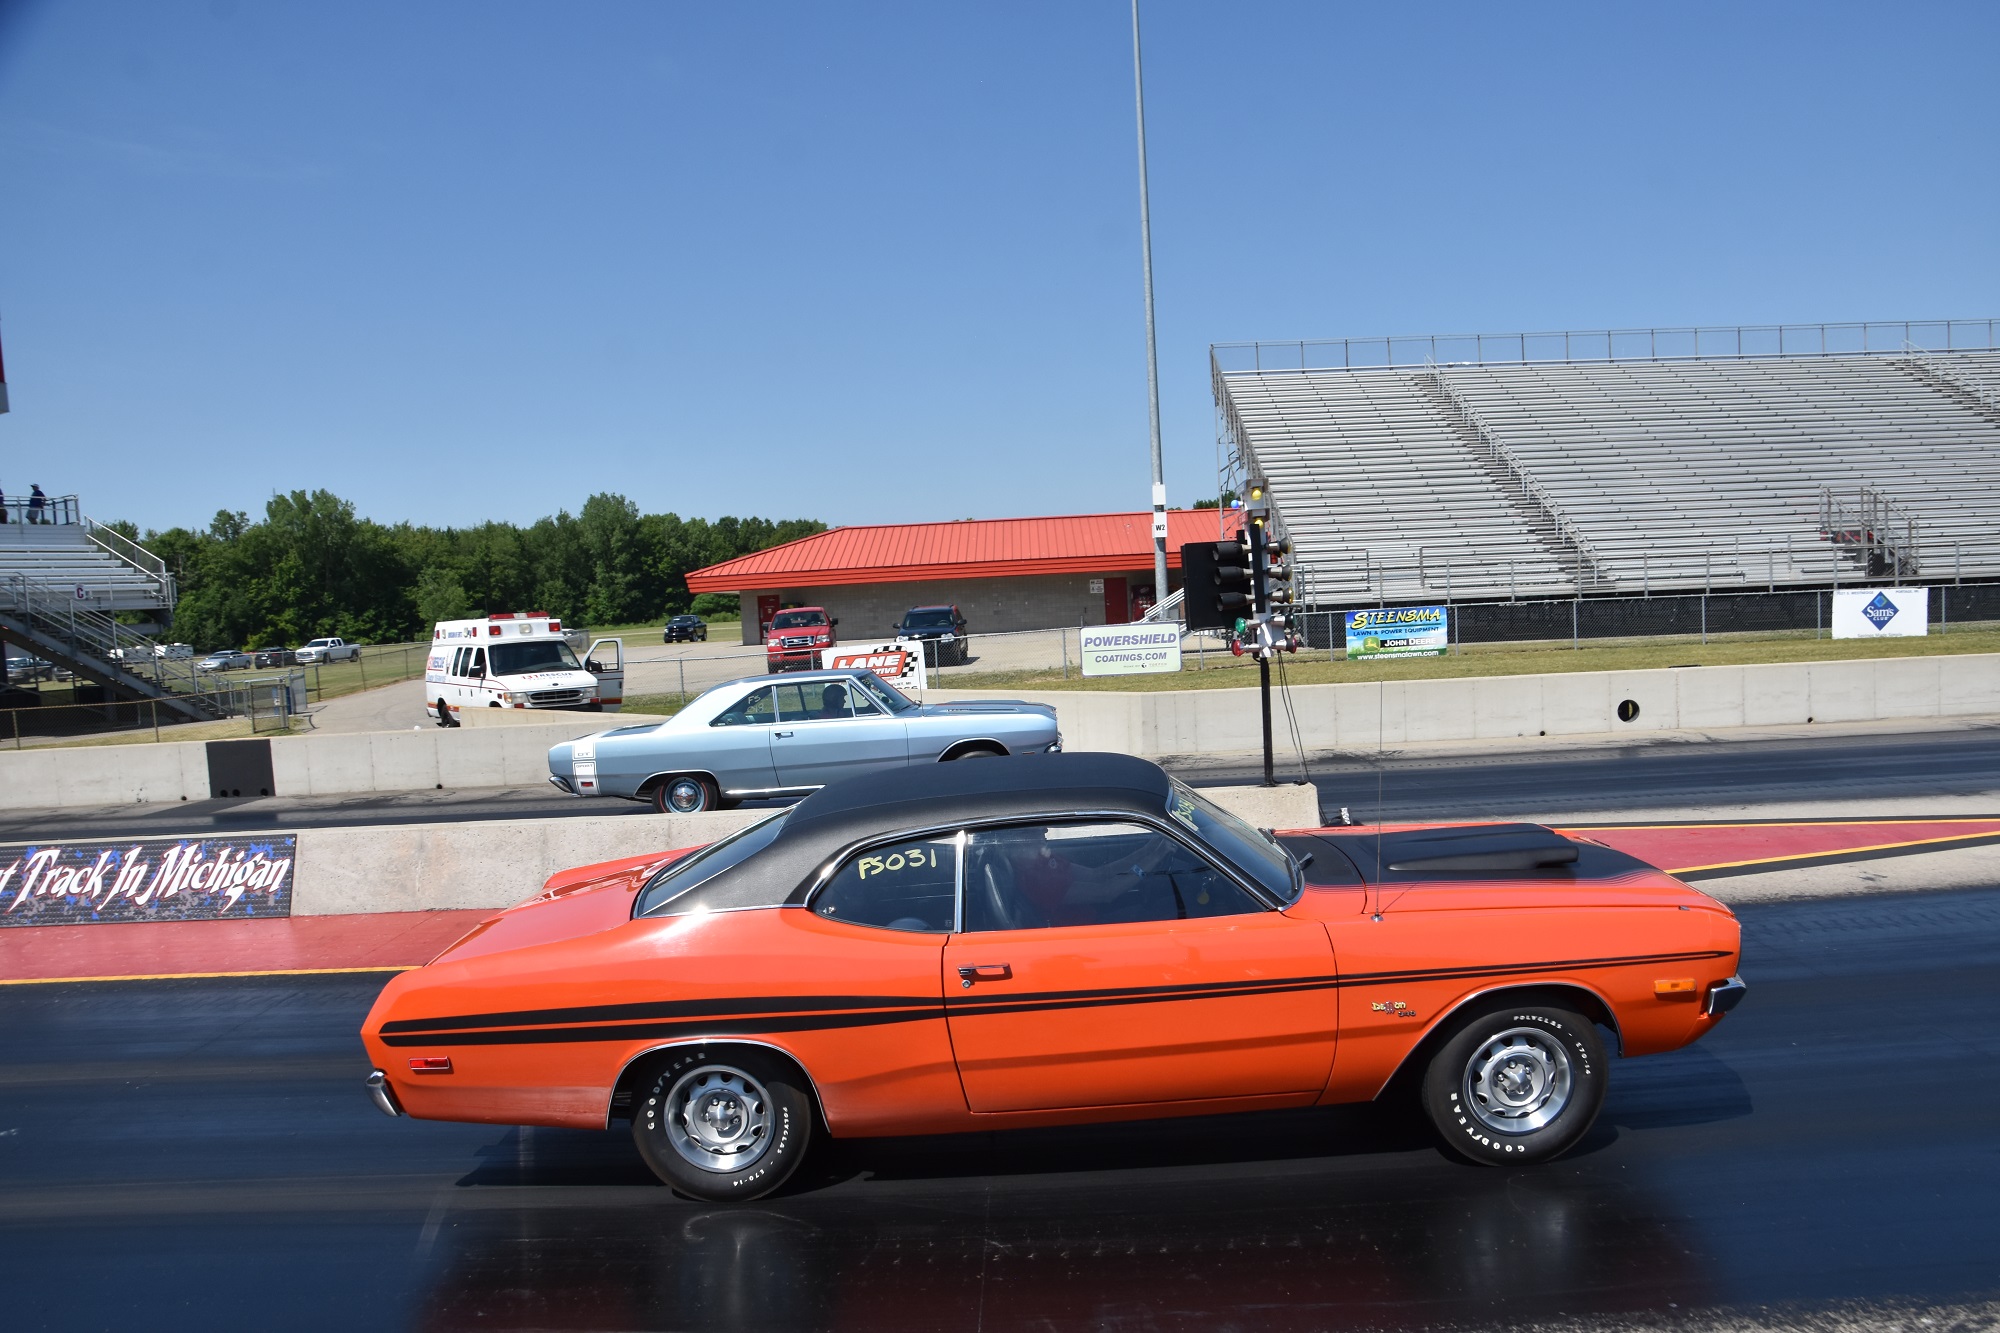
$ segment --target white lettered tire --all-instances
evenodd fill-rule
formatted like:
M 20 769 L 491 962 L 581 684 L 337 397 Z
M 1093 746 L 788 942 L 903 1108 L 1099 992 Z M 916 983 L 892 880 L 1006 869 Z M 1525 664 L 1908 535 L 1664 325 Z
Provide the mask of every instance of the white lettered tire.
M 759 1199 L 780 1187 L 797 1169 L 809 1146 L 813 1121 L 811 1094 L 788 1062 L 753 1049 L 697 1046 L 670 1051 L 640 1084 L 633 1108 L 633 1137 L 643 1159 L 661 1180 L 684 1195 L 710 1203 Z
M 1570 1010 L 1542 1003 L 1488 1005 L 1464 1019 L 1427 1066 L 1421 1096 L 1426 1111 L 1452 1153 L 1483 1166 L 1547 1161 L 1575 1145 L 1594 1123 L 1605 1094 L 1607 1073 L 1603 1043 L 1591 1021 Z

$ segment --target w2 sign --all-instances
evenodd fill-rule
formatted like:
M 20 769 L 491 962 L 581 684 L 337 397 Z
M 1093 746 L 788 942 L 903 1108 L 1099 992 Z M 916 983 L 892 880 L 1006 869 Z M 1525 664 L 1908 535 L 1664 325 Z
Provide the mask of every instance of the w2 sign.
M 244 919 L 290 916 L 296 838 L 292 835 L 198 839 L 128 839 L 116 843 L 72 842 L 0 848 L 0 927 L 140 922 Z

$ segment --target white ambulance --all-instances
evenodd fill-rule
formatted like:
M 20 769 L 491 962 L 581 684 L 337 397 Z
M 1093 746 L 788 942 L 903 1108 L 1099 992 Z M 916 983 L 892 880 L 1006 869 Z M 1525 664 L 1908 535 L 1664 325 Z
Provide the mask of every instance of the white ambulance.
M 425 705 L 442 727 L 459 725 L 455 715 L 469 708 L 555 709 L 616 712 L 623 704 L 622 639 L 597 639 L 579 663 L 559 621 L 542 612 L 494 614 L 480 619 L 440 622 L 434 627 L 432 651 L 425 667 Z

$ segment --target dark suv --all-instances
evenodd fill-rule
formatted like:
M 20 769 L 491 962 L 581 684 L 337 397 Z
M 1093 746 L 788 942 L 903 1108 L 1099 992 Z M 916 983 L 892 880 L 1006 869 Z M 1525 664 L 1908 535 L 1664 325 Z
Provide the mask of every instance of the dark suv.
M 705 642 L 707 638 L 706 622 L 699 615 L 683 614 L 672 617 L 665 625 L 663 632 L 663 643 L 670 643 L 681 641 L 694 642 L 698 641 Z
M 912 607 L 893 629 L 898 641 L 914 641 L 922 643 L 925 663 L 929 665 L 963 664 L 969 659 L 969 642 L 966 636 L 966 622 L 956 605 Z

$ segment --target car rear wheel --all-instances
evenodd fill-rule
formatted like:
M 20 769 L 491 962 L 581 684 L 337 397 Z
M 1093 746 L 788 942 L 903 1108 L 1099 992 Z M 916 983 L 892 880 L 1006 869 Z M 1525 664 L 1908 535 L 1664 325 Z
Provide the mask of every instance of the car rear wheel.
M 696 775 L 677 775 L 656 784 L 652 790 L 653 803 L 657 812 L 672 814 L 691 814 L 716 809 L 720 804 L 719 793 L 713 783 L 707 779 Z
M 1429 1062 L 1421 1095 L 1427 1113 L 1452 1153 L 1481 1165 L 1547 1161 L 1570 1148 L 1592 1127 L 1607 1088 L 1604 1047 L 1592 1022 L 1572 1011 L 1536 1003 L 1488 1007 L 1465 1021 Z
M 758 1199 L 780 1187 L 799 1166 L 809 1145 L 813 1120 L 811 1096 L 799 1075 L 784 1062 L 754 1051 L 695 1048 L 674 1052 L 642 1083 L 634 1108 L 633 1135 L 641 1156 L 660 1179 L 678 1192 L 699 1200 L 718 1202 Z

